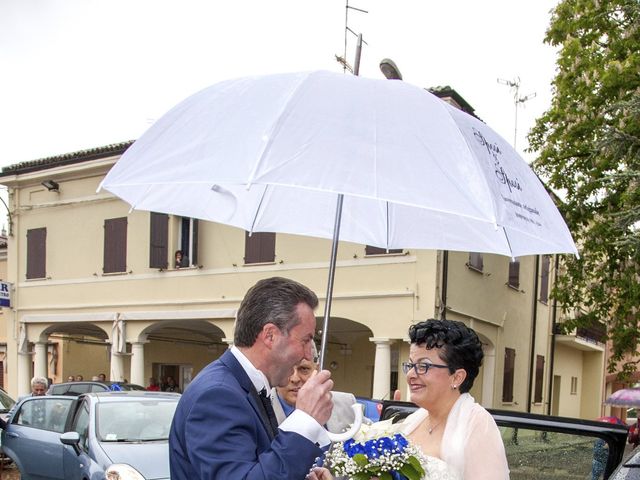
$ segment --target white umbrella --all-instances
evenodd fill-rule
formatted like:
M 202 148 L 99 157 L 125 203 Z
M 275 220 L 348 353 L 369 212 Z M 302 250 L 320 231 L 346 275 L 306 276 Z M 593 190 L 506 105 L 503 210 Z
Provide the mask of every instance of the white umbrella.
M 322 362 L 328 325 L 337 239 L 387 248 L 420 248 L 497 253 L 513 257 L 531 254 L 577 252 L 568 229 L 540 180 L 509 144 L 481 121 L 454 108 L 425 90 L 400 81 L 379 80 L 320 71 L 242 78 L 213 85 L 184 100 L 161 118 L 126 151 L 100 185 L 129 203 L 133 208 L 192 217 L 228 224 L 253 232 L 271 231 L 334 238 L 321 355 Z

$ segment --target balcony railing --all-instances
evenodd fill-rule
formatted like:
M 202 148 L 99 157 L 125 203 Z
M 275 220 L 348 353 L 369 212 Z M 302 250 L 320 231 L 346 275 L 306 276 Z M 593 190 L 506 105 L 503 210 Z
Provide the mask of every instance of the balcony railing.
M 572 334 L 581 339 L 590 343 L 606 343 L 606 327 L 603 325 L 596 325 L 588 327 L 579 327 L 571 333 L 568 334 Z M 563 334 L 561 324 L 555 324 L 555 334 Z

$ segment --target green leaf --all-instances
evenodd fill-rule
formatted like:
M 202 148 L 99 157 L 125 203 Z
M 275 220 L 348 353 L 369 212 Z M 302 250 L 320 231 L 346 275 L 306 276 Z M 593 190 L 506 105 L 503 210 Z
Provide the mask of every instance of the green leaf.
M 366 467 L 369 462 L 367 458 L 364 454 L 358 454 L 360 453 L 356 454 L 352 457 L 356 464 L 361 467 Z
M 370 480 L 370 476 L 368 473 L 364 472 L 360 472 L 353 475 L 353 480 Z
M 419 473 L 412 465 L 408 464 L 406 464 L 400 469 L 400 473 L 402 474 L 410 480 L 420 480 L 425 472 Z
M 393 478 L 390 473 L 385 471 L 380 474 L 379 477 L 380 480 L 393 480 Z
M 408 459 L 409 464 L 420 474 L 420 476 L 424 475 L 424 470 L 422 466 L 415 456 L 410 456 Z
M 421 466 L 419 471 L 414 466 L 407 463 L 401 467 L 400 472 L 402 474 L 410 480 L 420 480 L 424 475 L 424 470 Z

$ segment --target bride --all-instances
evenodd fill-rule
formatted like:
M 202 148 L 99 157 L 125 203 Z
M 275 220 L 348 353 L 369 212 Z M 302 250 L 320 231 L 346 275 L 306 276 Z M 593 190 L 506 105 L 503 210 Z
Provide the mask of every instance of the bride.
M 420 408 L 403 421 L 405 436 L 422 451 L 424 457 L 422 461 L 426 473 L 425 478 L 431 480 L 509 480 L 509 470 L 500 432 L 491 415 L 468 394 L 479 371 L 483 355 L 481 343 L 476 333 L 461 322 L 431 319 L 411 326 L 408 333 L 411 341 L 409 361 L 402 364 L 410 392 L 410 400 Z M 333 478 L 327 469 L 317 468 L 307 478 L 311 480 L 328 480 Z

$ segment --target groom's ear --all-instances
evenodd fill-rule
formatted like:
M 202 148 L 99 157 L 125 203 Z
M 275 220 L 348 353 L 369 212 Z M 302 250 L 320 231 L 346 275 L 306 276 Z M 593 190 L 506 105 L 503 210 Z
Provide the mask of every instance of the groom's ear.
M 270 348 L 273 346 L 276 336 L 279 331 L 277 327 L 272 323 L 268 323 L 263 326 L 261 331 L 258 336 L 258 339 L 262 341 L 264 344 Z

